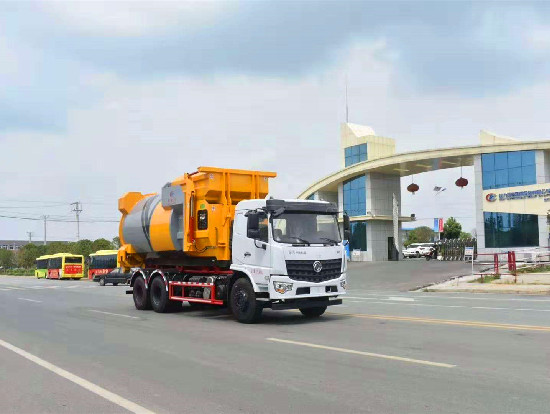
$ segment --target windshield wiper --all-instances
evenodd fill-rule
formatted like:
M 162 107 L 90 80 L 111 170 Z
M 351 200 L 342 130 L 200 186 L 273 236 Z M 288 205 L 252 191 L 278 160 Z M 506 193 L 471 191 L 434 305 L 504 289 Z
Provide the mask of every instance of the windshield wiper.
M 337 245 L 339 244 L 339 240 L 338 242 L 337 240 L 325 237 L 320 237 L 320 239 L 325 240 L 331 243 L 335 243 L 333 244 Z
M 309 246 L 310 244 L 311 246 L 311 242 L 309 242 L 309 241 L 299 237 L 293 236 L 290 237 L 297 240 L 298 240 L 305 244 Z

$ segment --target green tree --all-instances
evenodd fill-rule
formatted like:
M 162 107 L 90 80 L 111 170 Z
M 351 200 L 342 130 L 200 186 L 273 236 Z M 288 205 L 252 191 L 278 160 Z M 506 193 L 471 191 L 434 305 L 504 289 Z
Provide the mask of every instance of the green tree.
M 15 263 L 15 255 L 13 251 L 4 249 L 0 249 L 0 267 L 1 267 L 5 269 L 14 267 Z
M 459 238 L 460 239 L 471 239 L 472 237 L 472 235 L 470 233 L 466 232 L 461 232 Z
M 95 252 L 99 250 L 111 250 L 114 248 L 112 243 L 104 238 L 99 238 L 101 239 L 96 239 L 92 244 L 92 251 Z
M 405 246 L 415 243 L 430 242 L 433 236 L 433 230 L 429 227 L 425 226 L 421 226 L 410 231 L 407 239 L 404 243 Z
M 462 231 L 462 227 L 460 223 L 453 217 L 451 217 L 445 222 L 444 227 L 443 238 L 448 239 L 458 239 L 460 236 Z
M 72 244 L 70 253 L 81 255 L 87 257 L 92 253 L 94 252 L 93 248 L 93 244 L 91 240 L 85 239 L 79 241 Z
M 119 249 L 121 245 L 120 238 L 117 236 L 112 239 L 112 242 L 114 249 Z
M 43 249 L 39 248 L 43 246 L 38 246 L 30 243 L 20 248 L 17 254 L 17 266 L 24 268 L 29 268 L 33 267 L 35 263 L 35 259 L 43 254 Z
M 47 254 L 50 255 L 58 253 L 67 253 L 71 251 L 71 244 L 66 242 L 50 242 L 46 247 Z

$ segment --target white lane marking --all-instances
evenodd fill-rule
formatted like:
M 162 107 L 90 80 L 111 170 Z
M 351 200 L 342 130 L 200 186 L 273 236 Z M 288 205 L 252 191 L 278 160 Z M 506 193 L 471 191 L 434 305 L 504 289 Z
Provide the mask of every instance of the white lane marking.
M 65 288 L 69 289 L 73 288 L 77 288 L 80 286 L 76 285 L 72 285 L 74 286 L 68 286 Z
M 412 302 L 416 301 L 414 300 L 416 299 L 405 297 L 397 297 L 394 296 L 387 298 L 387 300 L 394 301 Z
M 543 309 L 525 308 L 518 308 L 513 310 L 520 311 L 531 311 L 546 312 L 550 312 L 550 309 Z
M 498 310 L 502 310 L 509 309 L 511 308 L 499 307 L 470 307 L 473 309 L 481 309 Z
M 38 303 L 42 303 L 42 301 L 32 299 L 24 298 L 18 298 L 18 300 L 22 300 L 32 302 Z
M 426 365 L 447 368 L 454 368 L 456 365 L 449 364 L 403 357 L 360 351 L 343 348 L 327 346 L 310 343 L 274 338 L 265 338 L 269 341 L 289 344 L 313 348 L 335 351 L 345 353 L 379 358 Z
M 129 318 L 135 319 L 139 319 L 139 317 L 132 316 L 128 315 L 121 314 L 108 312 L 96 310 L 88 310 L 91 312 L 99 313 L 108 315 L 124 317 Z
M 48 370 L 76 384 L 101 397 L 133 413 L 146 414 L 153 414 L 153 412 L 139 405 L 84 379 L 38 357 L 26 351 L 0 339 L 0 346 L 1 346 L 23 357 Z

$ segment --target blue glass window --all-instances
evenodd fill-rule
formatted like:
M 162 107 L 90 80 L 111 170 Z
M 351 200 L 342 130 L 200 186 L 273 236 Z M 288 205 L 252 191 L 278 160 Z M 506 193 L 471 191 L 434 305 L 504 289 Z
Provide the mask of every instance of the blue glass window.
M 344 182 L 343 185 L 344 211 L 350 216 L 358 216 L 366 214 L 366 179 L 365 174 Z
M 517 247 L 530 247 L 539 245 L 538 215 L 528 215 L 509 213 L 504 213 L 484 212 L 485 230 L 485 247 L 490 248 Z
M 367 160 L 367 144 L 361 144 L 345 148 L 345 166 L 347 167 L 354 164 Z
M 350 246 L 350 251 L 355 250 L 367 251 L 366 222 L 350 222 L 350 228 L 351 234 L 349 242 Z
M 314 200 L 315 198 L 315 193 L 313 193 L 306 198 L 308 200 Z
M 514 152 L 506 152 L 490 154 L 482 154 L 482 169 L 483 189 L 493 189 L 535 184 L 536 180 L 535 151 L 518 151 Z

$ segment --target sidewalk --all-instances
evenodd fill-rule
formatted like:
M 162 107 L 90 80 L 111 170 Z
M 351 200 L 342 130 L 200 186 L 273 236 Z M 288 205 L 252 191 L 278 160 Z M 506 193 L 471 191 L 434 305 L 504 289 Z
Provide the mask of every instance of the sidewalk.
M 479 278 L 479 275 L 471 276 L 464 276 L 447 281 L 422 288 L 421 291 L 430 292 L 459 292 L 482 293 L 501 293 L 522 294 L 545 295 L 550 295 L 550 274 L 544 273 L 536 274 L 521 274 L 517 276 L 517 283 L 514 283 L 514 276 L 510 275 L 503 275 L 501 279 L 493 281 L 489 283 L 471 283 L 471 281 Z

